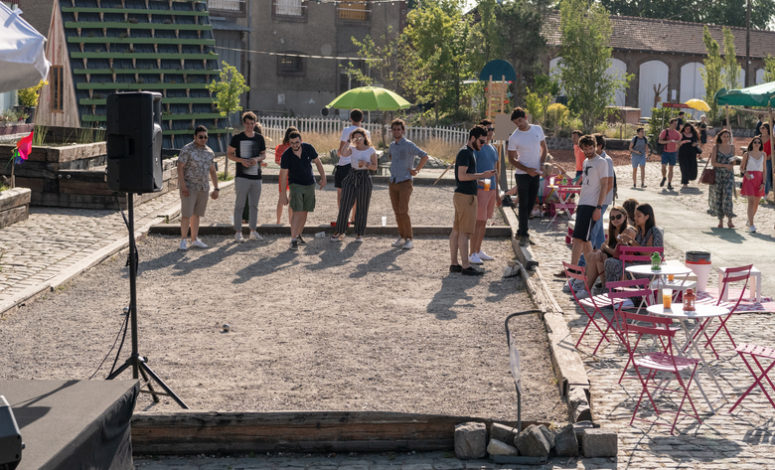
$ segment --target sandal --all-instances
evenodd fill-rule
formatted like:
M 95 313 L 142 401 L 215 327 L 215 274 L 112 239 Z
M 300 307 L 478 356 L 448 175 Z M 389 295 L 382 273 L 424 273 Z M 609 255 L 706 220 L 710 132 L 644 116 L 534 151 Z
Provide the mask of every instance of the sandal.
M 719 222 L 717 226 L 717 228 L 723 228 L 723 220 Z
M 731 220 L 729 220 L 728 223 L 728 228 L 735 228 L 735 226 Z

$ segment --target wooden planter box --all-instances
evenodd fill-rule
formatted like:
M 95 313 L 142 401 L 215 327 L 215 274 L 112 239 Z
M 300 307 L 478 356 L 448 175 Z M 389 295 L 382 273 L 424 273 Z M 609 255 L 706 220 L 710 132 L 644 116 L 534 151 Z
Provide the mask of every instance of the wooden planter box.
M 118 193 L 118 204 L 115 192 L 109 188 L 106 182 L 106 141 L 92 143 L 57 146 L 33 146 L 31 154 L 27 160 L 15 166 L 16 187 L 28 188 L 32 191 L 29 203 L 36 206 L 43 206 L 90 209 L 115 209 L 125 206 L 125 197 Z M 163 161 L 164 170 L 163 175 L 164 184 L 162 192 L 145 194 L 136 199 L 136 203 L 141 203 L 177 188 L 176 159 Z M 0 154 L 10 154 L 15 146 L 15 145 L 0 145 Z M 11 168 L 7 166 L 0 168 L 0 173 L 9 176 Z
M 0 136 L 7 135 L 19 134 L 23 133 L 28 134 L 33 130 L 34 125 L 21 122 L 10 125 L 4 125 L 0 126 Z
M 18 187 L 0 192 L 0 228 L 6 227 L 14 223 L 28 219 L 29 215 L 29 209 L 31 198 L 31 191 L 29 188 Z

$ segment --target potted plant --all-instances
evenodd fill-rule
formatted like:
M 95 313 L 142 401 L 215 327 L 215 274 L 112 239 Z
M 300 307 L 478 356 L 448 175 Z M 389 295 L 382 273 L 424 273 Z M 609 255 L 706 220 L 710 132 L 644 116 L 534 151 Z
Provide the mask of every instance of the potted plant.
M 36 86 L 31 87 L 18 90 L 17 95 L 19 104 L 23 109 L 23 113 L 28 115 L 27 122 L 31 122 L 31 120 L 34 115 L 35 110 L 38 104 L 40 93 L 40 89 L 49 82 L 41 80 Z

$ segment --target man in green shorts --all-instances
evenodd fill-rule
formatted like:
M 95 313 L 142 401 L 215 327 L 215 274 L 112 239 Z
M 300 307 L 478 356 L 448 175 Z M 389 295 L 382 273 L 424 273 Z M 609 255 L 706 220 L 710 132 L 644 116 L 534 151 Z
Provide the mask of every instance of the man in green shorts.
M 311 163 L 314 162 L 320 175 L 319 185 L 321 190 L 325 187 L 327 181 L 323 166 L 314 147 L 301 141 L 301 136 L 299 132 L 290 132 L 289 137 L 290 146 L 281 157 L 281 166 L 280 179 L 281 183 L 280 200 L 283 205 L 290 204 L 293 214 L 291 221 L 291 235 L 290 250 L 297 250 L 307 217 L 307 213 L 314 210 L 315 205 L 314 180 Z M 286 184 L 290 185 L 290 202 L 286 194 Z

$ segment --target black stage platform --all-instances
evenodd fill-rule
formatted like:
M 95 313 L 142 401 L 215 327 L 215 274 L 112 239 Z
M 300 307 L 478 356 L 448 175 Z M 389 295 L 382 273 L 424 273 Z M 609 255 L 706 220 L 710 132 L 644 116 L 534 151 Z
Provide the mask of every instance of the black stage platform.
M 130 423 L 139 389 L 138 382 L 133 380 L 91 381 L 40 381 L 24 380 L 6 381 L 0 380 L 0 395 L 4 395 L 12 408 L 25 446 L 18 470 L 95 468 L 104 469 L 129 469 L 133 468 Z

